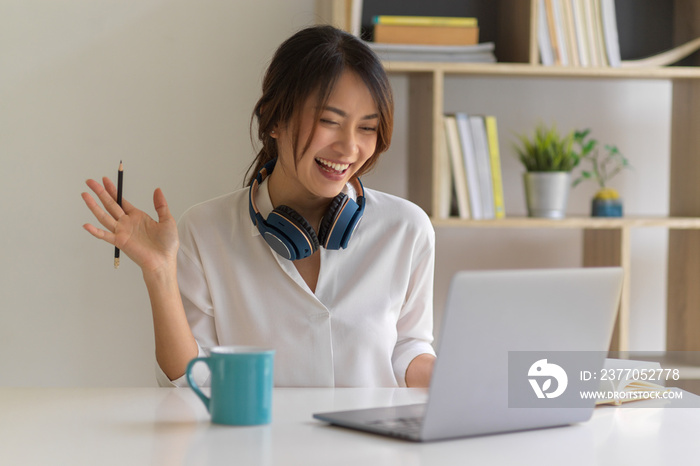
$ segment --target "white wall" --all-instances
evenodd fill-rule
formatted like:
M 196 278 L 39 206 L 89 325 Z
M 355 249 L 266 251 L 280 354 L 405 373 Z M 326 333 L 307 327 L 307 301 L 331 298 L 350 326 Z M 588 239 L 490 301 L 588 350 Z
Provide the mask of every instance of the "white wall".
M 314 0 L 237 0 L 233 1 L 135 0 L 0 0 L 0 239 L 0 298 L 0 386 L 99 386 L 154 385 L 152 327 L 148 302 L 138 269 L 126 258 L 117 272 L 112 267 L 112 248 L 91 238 L 80 226 L 92 220 L 79 195 L 88 177 L 115 176 L 120 158 L 126 166 L 125 197 L 139 206 L 150 207 L 153 188 L 162 187 L 176 217 L 191 205 L 239 187 L 253 153 L 248 136 L 249 115 L 258 96 L 261 75 L 275 47 L 298 28 L 314 22 Z M 629 213 L 665 213 L 667 202 L 669 88 L 664 83 L 583 83 L 572 97 L 566 83 L 541 81 L 480 80 L 466 92 L 457 78 L 446 83 L 451 110 L 494 113 L 500 118 L 508 214 L 524 213 L 517 165 L 509 158 L 506 145 L 510 131 L 526 131 L 539 119 L 557 119 L 561 127 L 590 125 L 601 140 L 619 144 L 637 168 L 619 180 Z M 435 309 L 442 309 L 450 273 L 460 268 L 479 268 L 577 265 L 580 260 L 578 232 L 541 231 L 489 232 L 439 229 Z M 635 235 L 632 344 L 647 349 L 646 342 L 662 347 L 663 274 L 665 267 L 664 232 L 643 231 Z M 405 119 L 398 118 L 395 144 L 365 184 L 399 194 L 405 194 Z M 570 204 L 572 213 L 584 213 L 590 192 L 578 187 Z M 400 116 L 406 89 L 406 78 L 392 77 Z
M 296 30 L 314 22 L 314 0 L 237 0 L 233 1 L 137 0 L 1 0 L 0 7 L 0 196 L 2 209 L 0 259 L 0 294 L 3 303 L 0 319 L 0 385 L 153 385 L 153 342 L 150 309 L 139 270 L 126 258 L 117 272 L 111 267 L 113 249 L 82 231 L 82 224 L 93 220 L 80 198 L 85 179 L 105 176 L 115 177 L 120 158 L 125 162 L 125 197 L 152 212 L 152 189 L 162 187 L 176 217 L 193 204 L 242 186 L 243 174 L 253 155 L 248 130 L 251 111 L 259 93 L 261 76 L 276 46 Z

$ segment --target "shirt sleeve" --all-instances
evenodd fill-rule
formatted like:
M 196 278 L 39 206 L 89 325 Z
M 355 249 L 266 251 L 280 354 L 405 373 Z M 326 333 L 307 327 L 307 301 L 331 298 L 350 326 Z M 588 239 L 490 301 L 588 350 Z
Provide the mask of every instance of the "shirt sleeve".
M 413 245 L 410 280 L 405 302 L 397 322 L 397 330 L 398 336 L 392 357 L 392 363 L 396 379 L 400 387 L 406 387 L 405 377 L 407 368 L 413 359 L 421 354 L 427 354 L 436 355 L 432 344 L 433 338 L 433 292 L 435 249 L 435 235 L 432 226 L 426 216 L 425 221 L 427 223 Z
M 159 387 L 186 387 L 188 386 L 186 374 L 174 380 L 171 381 L 156 362 L 156 379 Z M 192 372 L 196 383 L 200 386 L 208 386 L 210 383 L 210 373 L 205 364 L 200 363 L 194 366 Z M 198 357 L 205 357 L 208 355 L 198 343 Z

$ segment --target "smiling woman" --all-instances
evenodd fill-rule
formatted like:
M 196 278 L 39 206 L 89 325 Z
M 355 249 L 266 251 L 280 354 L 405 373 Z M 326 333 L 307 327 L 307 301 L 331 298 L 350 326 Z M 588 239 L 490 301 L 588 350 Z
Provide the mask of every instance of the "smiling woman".
M 331 27 L 323 26 L 300 31 L 282 44 L 276 52 L 263 80 L 263 92 L 254 109 L 254 118 L 257 122 L 257 135 L 263 146 L 252 166 L 252 174 L 248 181 L 250 185 L 255 174 L 270 160 L 277 157 L 277 146 L 270 139 L 276 125 L 293 123 L 293 119 L 304 110 L 308 111 L 307 102 L 314 110 L 314 121 L 321 120 L 323 112 L 335 112 L 338 117 L 345 116 L 345 109 L 335 107 L 328 99 L 345 70 L 354 73 L 364 85 L 375 104 L 377 141 L 373 157 L 356 175 L 360 176 L 371 169 L 380 154 L 386 151 L 390 144 L 393 125 L 393 97 L 390 85 L 383 66 L 371 50 L 355 37 Z M 295 159 L 308 148 L 314 127 L 306 140 L 301 139 L 300 128 L 293 128 Z
M 346 70 L 341 74 L 328 98 L 328 105 L 318 111 L 315 104 L 316 96 L 308 97 L 296 124 L 299 132 L 294 133 L 289 124 L 278 123 L 270 136 L 277 140 L 279 168 L 270 175 L 268 190 L 274 205 L 283 204 L 291 206 L 303 215 L 311 225 L 317 228 L 330 202 L 369 160 L 376 153 L 377 139 L 377 114 L 376 105 L 363 81 L 352 71 Z M 304 145 L 303 152 L 296 150 L 295 141 Z M 310 204 L 305 200 L 311 197 L 317 198 L 319 202 Z
M 281 386 L 427 386 L 435 357 L 431 344 L 434 253 L 434 232 L 426 213 L 406 200 L 363 187 L 358 176 L 369 171 L 390 143 L 393 120 L 393 101 L 389 82 L 380 61 L 362 41 L 329 25 L 303 29 L 281 45 L 274 56 L 263 81 L 262 95 L 252 114 L 262 148 L 251 165 L 248 187 L 188 209 L 176 227 L 162 192 L 157 189 L 153 197 L 159 220 L 155 221 L 124 199 L 122 207 L 115 202 L 116 188 L 109 180 L 87 182 L 104 206 L 100 207 L 88 193 L 82 197 L 105 229 L 86 224 L 88 232 L 116 246 L 140 266 L 152 301 L 159 384 L 183 386 L 185 369 L 189 360 L 219 345 L 249 345 L 276 349 L 274 384 Z M 193 374 L 199 385 L 206 384 L 207 374 Z

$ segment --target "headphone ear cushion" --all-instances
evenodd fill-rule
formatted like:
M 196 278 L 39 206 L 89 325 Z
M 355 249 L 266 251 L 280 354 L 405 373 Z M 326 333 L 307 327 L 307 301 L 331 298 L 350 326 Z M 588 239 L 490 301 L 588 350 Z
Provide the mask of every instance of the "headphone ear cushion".
M 326 213 L 322 219 L 319 228 L 318 238 L 321 245 L 327 248 L 327 243 L 332 230 L 336 222 L 339 212 L 342 211 L 343 206 L 347 203 L 348 197 L 345 193 L 339 193 L 332 201 Z
M 293 209 L 285 205 L 281 205 L 274 209 L 275 212 L 282 216 L 298 228 L 301 232 L 308 240 L 312 247 L 311 254 L 320 248 L 317 234 L 308 222 L 298 213 Z

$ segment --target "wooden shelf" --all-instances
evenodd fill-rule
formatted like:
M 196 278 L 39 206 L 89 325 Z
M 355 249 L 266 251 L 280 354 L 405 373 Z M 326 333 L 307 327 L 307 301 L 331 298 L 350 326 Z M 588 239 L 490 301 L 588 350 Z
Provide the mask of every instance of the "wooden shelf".
M 439 219 L 433 217 L 432 222 L 435 227 L 478 228 L 531 228 L 535 229 L 539 228 L 546 229 L 556 228 L 565 229 L 609 229 L 655 227 L 670 229 L 700 229 L 700 218 L 666 217 L 631 217 L 613 218 L 569 217 L 562 219 L 555 219 L 520 217 L 512 217 L 503 219 L 483 220 L 471 220 L 455 218 Z
M 555 66 L 532 65 L 523 63 L 460 63 L 438 62 L 384 62 L 385 67 L 388 73 L 432 73 L 436 72 L 446 74 L 521 77 L 583 78 L 614 79 L 660 79 L 664 80 L 673 79 L 700 79 L 700 67 L 665 67 L 643 68 L 582 68 Z

